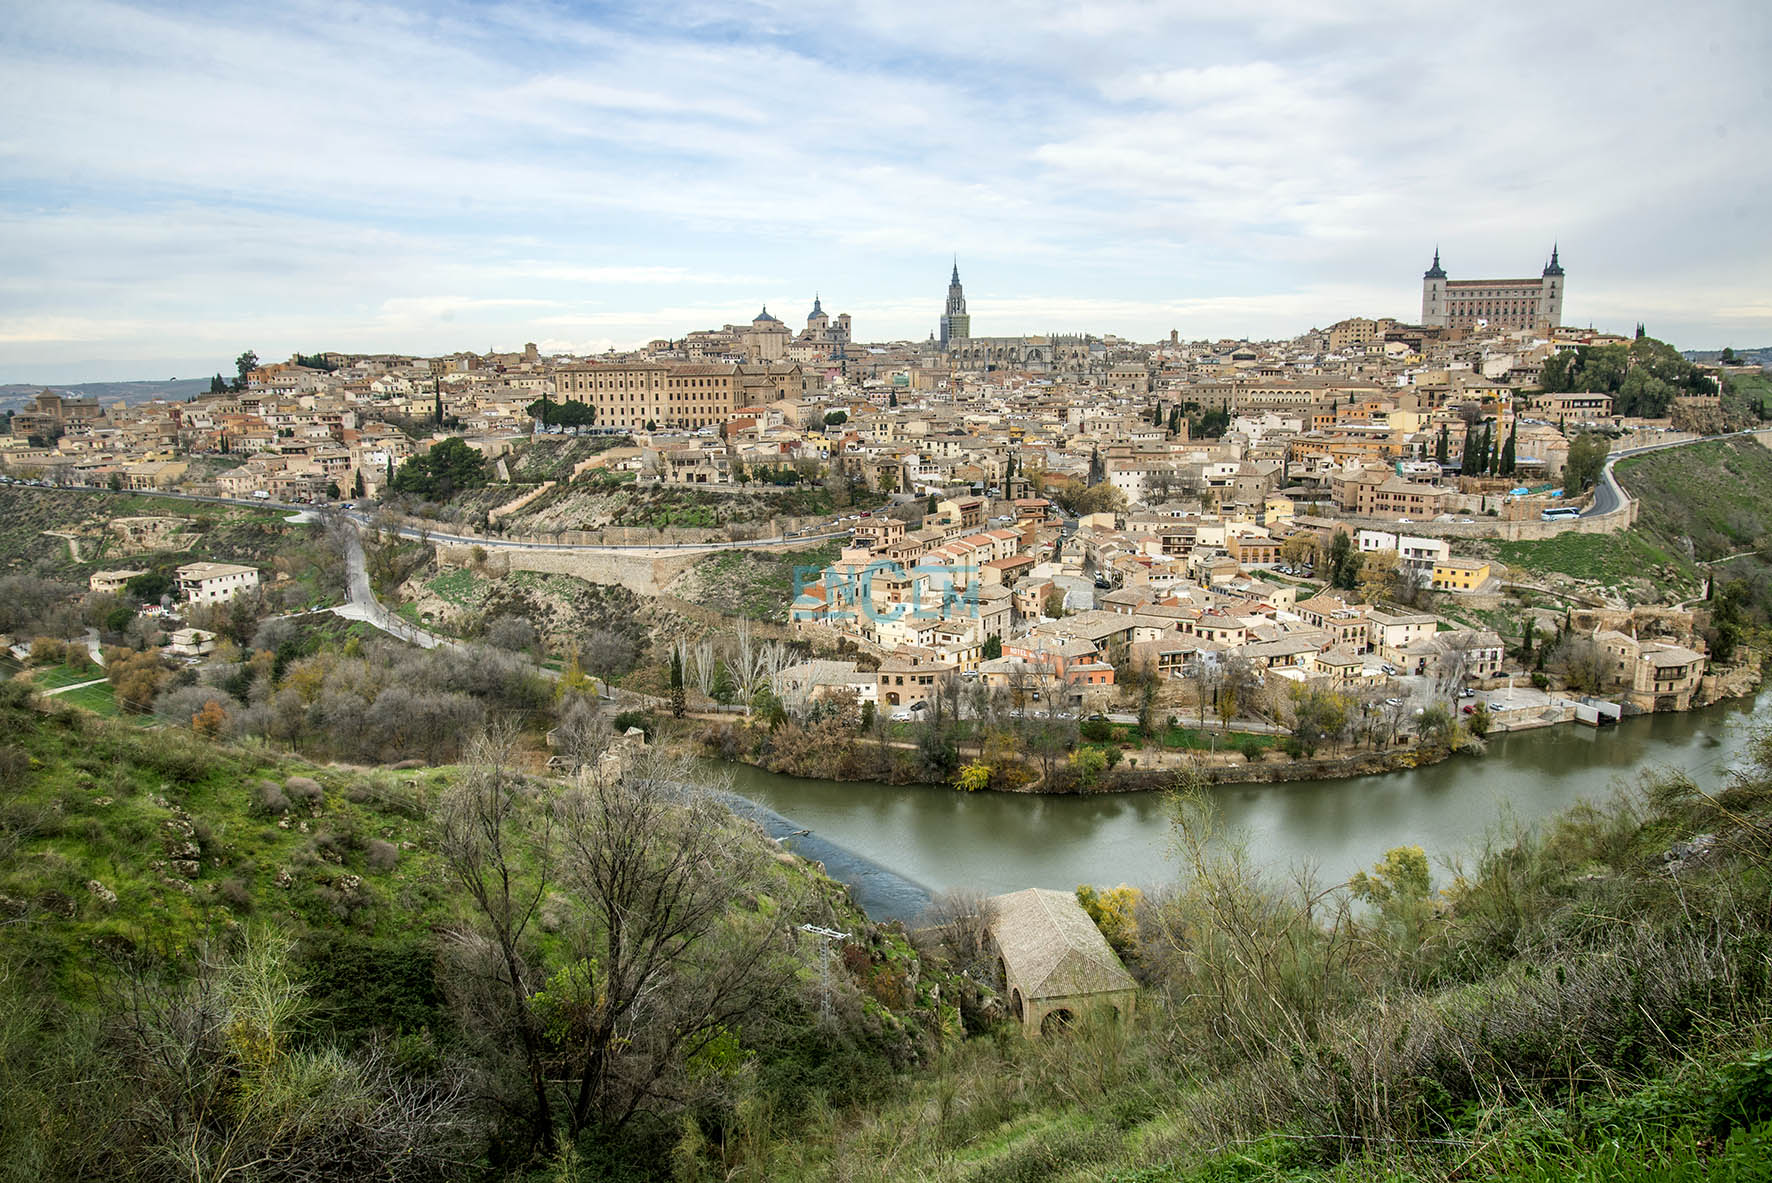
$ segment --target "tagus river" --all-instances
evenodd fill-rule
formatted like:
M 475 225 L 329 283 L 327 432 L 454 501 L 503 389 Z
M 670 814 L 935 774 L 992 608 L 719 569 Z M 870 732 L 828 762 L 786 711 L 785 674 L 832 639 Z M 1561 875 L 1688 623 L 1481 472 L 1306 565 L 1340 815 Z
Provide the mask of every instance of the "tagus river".
M 1741 761 L 1754 728 L 1772 722 L 1772 689 L 1694 712 L 1635 717 L 1603 731 L 1570 725 L 1494 737 L 1482 757 L 1458 757 L 1429 767 L 1379 776 L 1266 785 L 1222 785 L 1211 791 L 1228 827 L 1244 836 L 1256 860 L 1278 873 L 1308 862 L 1326 882 L 1344 879 L 1398 845 L 1422 845 L 1436 862 L 1476 852 L 1486 836 L 1507 824 L 1536 822 L 1584 798 L 1598 801 L 1643 770 L 1678 769 L 1706 789 L 1718 788 Z M 735 792 L 763 807 L 766 827 L 805 856 L 825 862 L 833 875 L 854 885 L 859 903 L 876 919 L 915 918 L 932 892 L 963 886 L 994 893 L 1033 886 L 1067 889 L 1081 883 L 1150 885 L 1174 878 L 1165 802 L 1160 794 L 1045 796 L 958 792 L 949 788 L 793 778 L 731 764 Z

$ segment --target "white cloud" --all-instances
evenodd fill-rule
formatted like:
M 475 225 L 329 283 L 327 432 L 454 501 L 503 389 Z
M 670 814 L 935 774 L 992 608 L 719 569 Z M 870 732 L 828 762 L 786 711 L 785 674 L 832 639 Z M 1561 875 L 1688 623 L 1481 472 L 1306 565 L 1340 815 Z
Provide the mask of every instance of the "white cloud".
M 1275 0 L 1252 4 L 869 4 L 850 12 L 778 2 L 579 12 L 534 5 L 285 2 L 196 12 L 141 0 L 63 0 L 14 13 L 0 56 L 7 83 L 0 155 L 10 185 L 0 199 L 0 365 L 70 359 L 327 347 L 447 349 L 584 331 L 623 345 L 751 314 L 765 297 L 796 307 L 817 287 L 870 337 L 923 337 L 938 314 L 948 251 L 960 252 L 977 323 L 1002 332 L 1056 325 L 1153 338 L 1179 318 L 1205 335 L 1293 332 L 1358 312 L 1410 315 L 1425 256 L 1438 241 L 1456 274 L 1528 270 L 1557 237 L 1571 268 L 1570 316 L 1665 323 L 1703 346 L 1772 333 L 1757 285 L 1772 260 L 1772 235 L 1753 200 L 1772 176 L 1754 137 L 1772 118 L 1754 51 L 1772 34 L 1767 8 L 1741 0 L 1670 10 L 1645 0 L 1546 7 L 1514 0 L 1471 11 Z

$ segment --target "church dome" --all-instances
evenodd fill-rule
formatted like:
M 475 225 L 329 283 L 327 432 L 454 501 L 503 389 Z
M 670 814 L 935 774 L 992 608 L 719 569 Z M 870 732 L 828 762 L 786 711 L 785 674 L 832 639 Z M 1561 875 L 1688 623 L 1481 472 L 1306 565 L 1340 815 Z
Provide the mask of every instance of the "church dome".
M 768 323 L 780 324 L 779 319 L 770 314 L 765 305 L 757 316 L 753 320 L 753 324 Z

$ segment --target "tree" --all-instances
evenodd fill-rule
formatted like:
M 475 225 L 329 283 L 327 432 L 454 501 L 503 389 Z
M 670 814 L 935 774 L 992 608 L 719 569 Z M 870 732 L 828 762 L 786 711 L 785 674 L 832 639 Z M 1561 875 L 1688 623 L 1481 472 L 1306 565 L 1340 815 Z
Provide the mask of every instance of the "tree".
M 1060 619 L 1066 614 L 1065 605 L 1065 592 L 1055 584 L 1048 588 L 1042 602 L 1042 614 L 1053 619 Z
M 845 424 L 849 417 L 846 410 L 836 410 L 825 413 L 822 420 L 826 426 L 839 426 Z
M 544 972 L 526 958 L 529 928 L 552 883 L 554 855 L 550 814 L 525 799 L 530 790 L 511 767 L 510 734 L 481 735 L 471 746 L 463 772 L 442 804 L 439 848 L 446 866 L 469 896 L 473 910 L 474 942 L 461 944 L 463 967 L 477 982 L 472 992 L 459 989 L 462 1008 L 472 1015 L 488 1049 L 516 1051 L 526 1078 L 531 1144 L 544 1154 L 552 1154 L 556 1140 L 556 1122 L 548 1075 L 548 1036 L 534 1003 Z
M 982 656 L 983 660 L 995 660 L 1002 657 L 1002 640 L 1000 635 L 993 633 L 988 636 L 984 642 Z
M 889 408 L 896 409 L 899 405 L 897 393 L 896 391 L 889 392 L 889 400 L 888 404 Z
M 247 389 L 250 373 L 258 367 L 259 361 L 258 356 L 251 349 L 240 354 L 236 360 L 237 377 L 233 384 L 233 390 L 240 391 Z
M 1355 587 L 1361 560 L 1359 553 L 1353 549 L 1351 538 L 1345 531 L 1338 531 L 1332 536 L 1329 552 L 1329 576 L 1331 585 L 1339 589 L 1350 590 Z
M 1610 656 L 1599 642 L 1589 635 L 1568 634 L 1558 647 L 1552 659 L 1554 666 L 1570 689 L 1582 692 L 1598 692 L 1607 688 L 1612 680 L 1615 666 Z
M 1349 702 L 1344 696 L 1322 687 L 1308 687 L 1294 685 L 1291 692 L 1294 720 L 1291 732 L 1307 755 L 1314 755 L 1321 745 L 1338 739 L 1346 731 L 1349 720 Z
M 446 500 L 459 490 L 480 487 L 487 482 L 485 458 L 459 437 L 451 437 L 432 446 L 427 452 L 414 456 L 399 468 L 391 485 L 395 492 L 415 495 L 431 500 Z
M 134 713 L 145 713 L 150 709 L 168 672 L 158 650 L 137 651 L 113 647 L 106 652 L 106 672 L 119 706 Z
M 1361 599 L 1368 604 L 1379 604 L 1396 597 L 1401 574 L 1397 552 L 1393 550 L 1383 550 L 1362 554 L 1357 579 Z
M 1131 957 L 1138 948 L 1138 931 L 1137 914 L 1144 895 L 1139 889 L 1123 883 L 1115 888 L 1101 890 L 1086 884 L 1077 886 L 1075 892 L 1078 902 L 1113 949 L 1123 957 Z
M 670 693 L 672 714 L 674 719 L 683 719 L 686 714 L 686 695 L 681 655 L 673 651 L 670 668 Z
M 1571 441 L 1564 471 L 1564 493 L 1569 496 L 1577 495 L 1594 486 L 1602 471 L 1610 448 L 1610 442 L 1605 436 L 1583 431 Z
M 1078 786 L 1085 789 L 1093 788 L 1108 765 L 1107 753 L 1100 747 L 1092 745 L 1084 745 L 1076 748 L 1071 754 L 1069 760 L 1070 768 Z
M 976 762 L 960 766 L 954 778 L 954 788 L 967 793 L 988 789 L 991 777 L 991 769 L 989 765 Z
M 560 1083 L 570 1130 L 619 1129 L 654 1098 L 688 1090 L 692 1082 L 685 1063 L 723 1042 L 792 985 L 799 961 L 790 955 L 793 919 L 801 913 L 794 879 L 771 878 L 767 903 L 756 898 L 772 864 L 759 843 L 743 840 L 741 828 L 715 793 L 693 787 L 702 777 L 687 759 L 650 751 L 615 776 L 582 775 L 554 809 L 558 839 L 558 881 L 577 916 L 565 929 L 569 953 L 561 957 L 532 1008 L 544 1020 L 554 1046 L 549 1078 Z
M 526 407 L 526 415 L 546 426 L 581 427 L 594 425 L 596 421 L 595 405 L 579 401 L 552 402 L 544 396 Z
M 726 663 L 720 661 L 713 671 L 709 693 L 712 698 L 722 705 L 730 704 L 737 693 Z
M 1449 457 L 1449 425 L 1442 423 L 1435 445 L 1435 461 L 1444 466 Z
M 1295 567 L 1308 566 L 1315 567 L 1317 561 L 1318 544 L 1315 534 L 1302 530 L 1287 537 L 1281 545 L 1279 552 L 1281 561 L 1287 565 Z
M 227 381 L 222 378 L 221 374 L 217 372 L 212 379 L 210 387 L 209 393 L 214 394 L 220 394 L 225 393 L 229 390 Z
M 1517 439 L 1517 422 L 1510 426 L 1510 431 L 1500 455 L 1499 471 L 1502 475 L 1513 476 L 1516 470 L 1517 453 L 1516 449 Z

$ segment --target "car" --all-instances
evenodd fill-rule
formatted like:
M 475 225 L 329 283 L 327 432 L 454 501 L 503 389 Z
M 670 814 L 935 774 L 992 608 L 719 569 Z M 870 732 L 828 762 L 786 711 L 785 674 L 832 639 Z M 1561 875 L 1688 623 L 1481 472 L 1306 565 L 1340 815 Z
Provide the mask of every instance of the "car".
M 1461 690 L 1459 697 L 1464 698 L 1475 698 L 1476 692 L 1472 687 L 1466 687 Z
M 1383 705 L 1390 707 L 1399 707 L 1403 704 L 1403 700 L 1395 697 L 1383 699 Z
M 1461 708 L 1463 713 L 1467 715 L 1473 714 L 1476 708 L 1474 704 L 1467 704 Z
M 860 518 L 869 518 L 873 516 L 873 511 L 865 511 L 860 514 Z
M 1391 664 L 1385 663 L 1381 667 L 1384 673 L 1388 675 L 1395 676 L 1399 673 L 1398 669 Z
M 907 709 L 914 713 L 920 713 L 927 709 L 928 705 L 926 701 L 919 701 L 911 704 Z
M 890 720 L 895 722 L 904 721 L 911 721 L 915 719 L 915 713 L 908 708 L 895 710 L 890 716 Z

